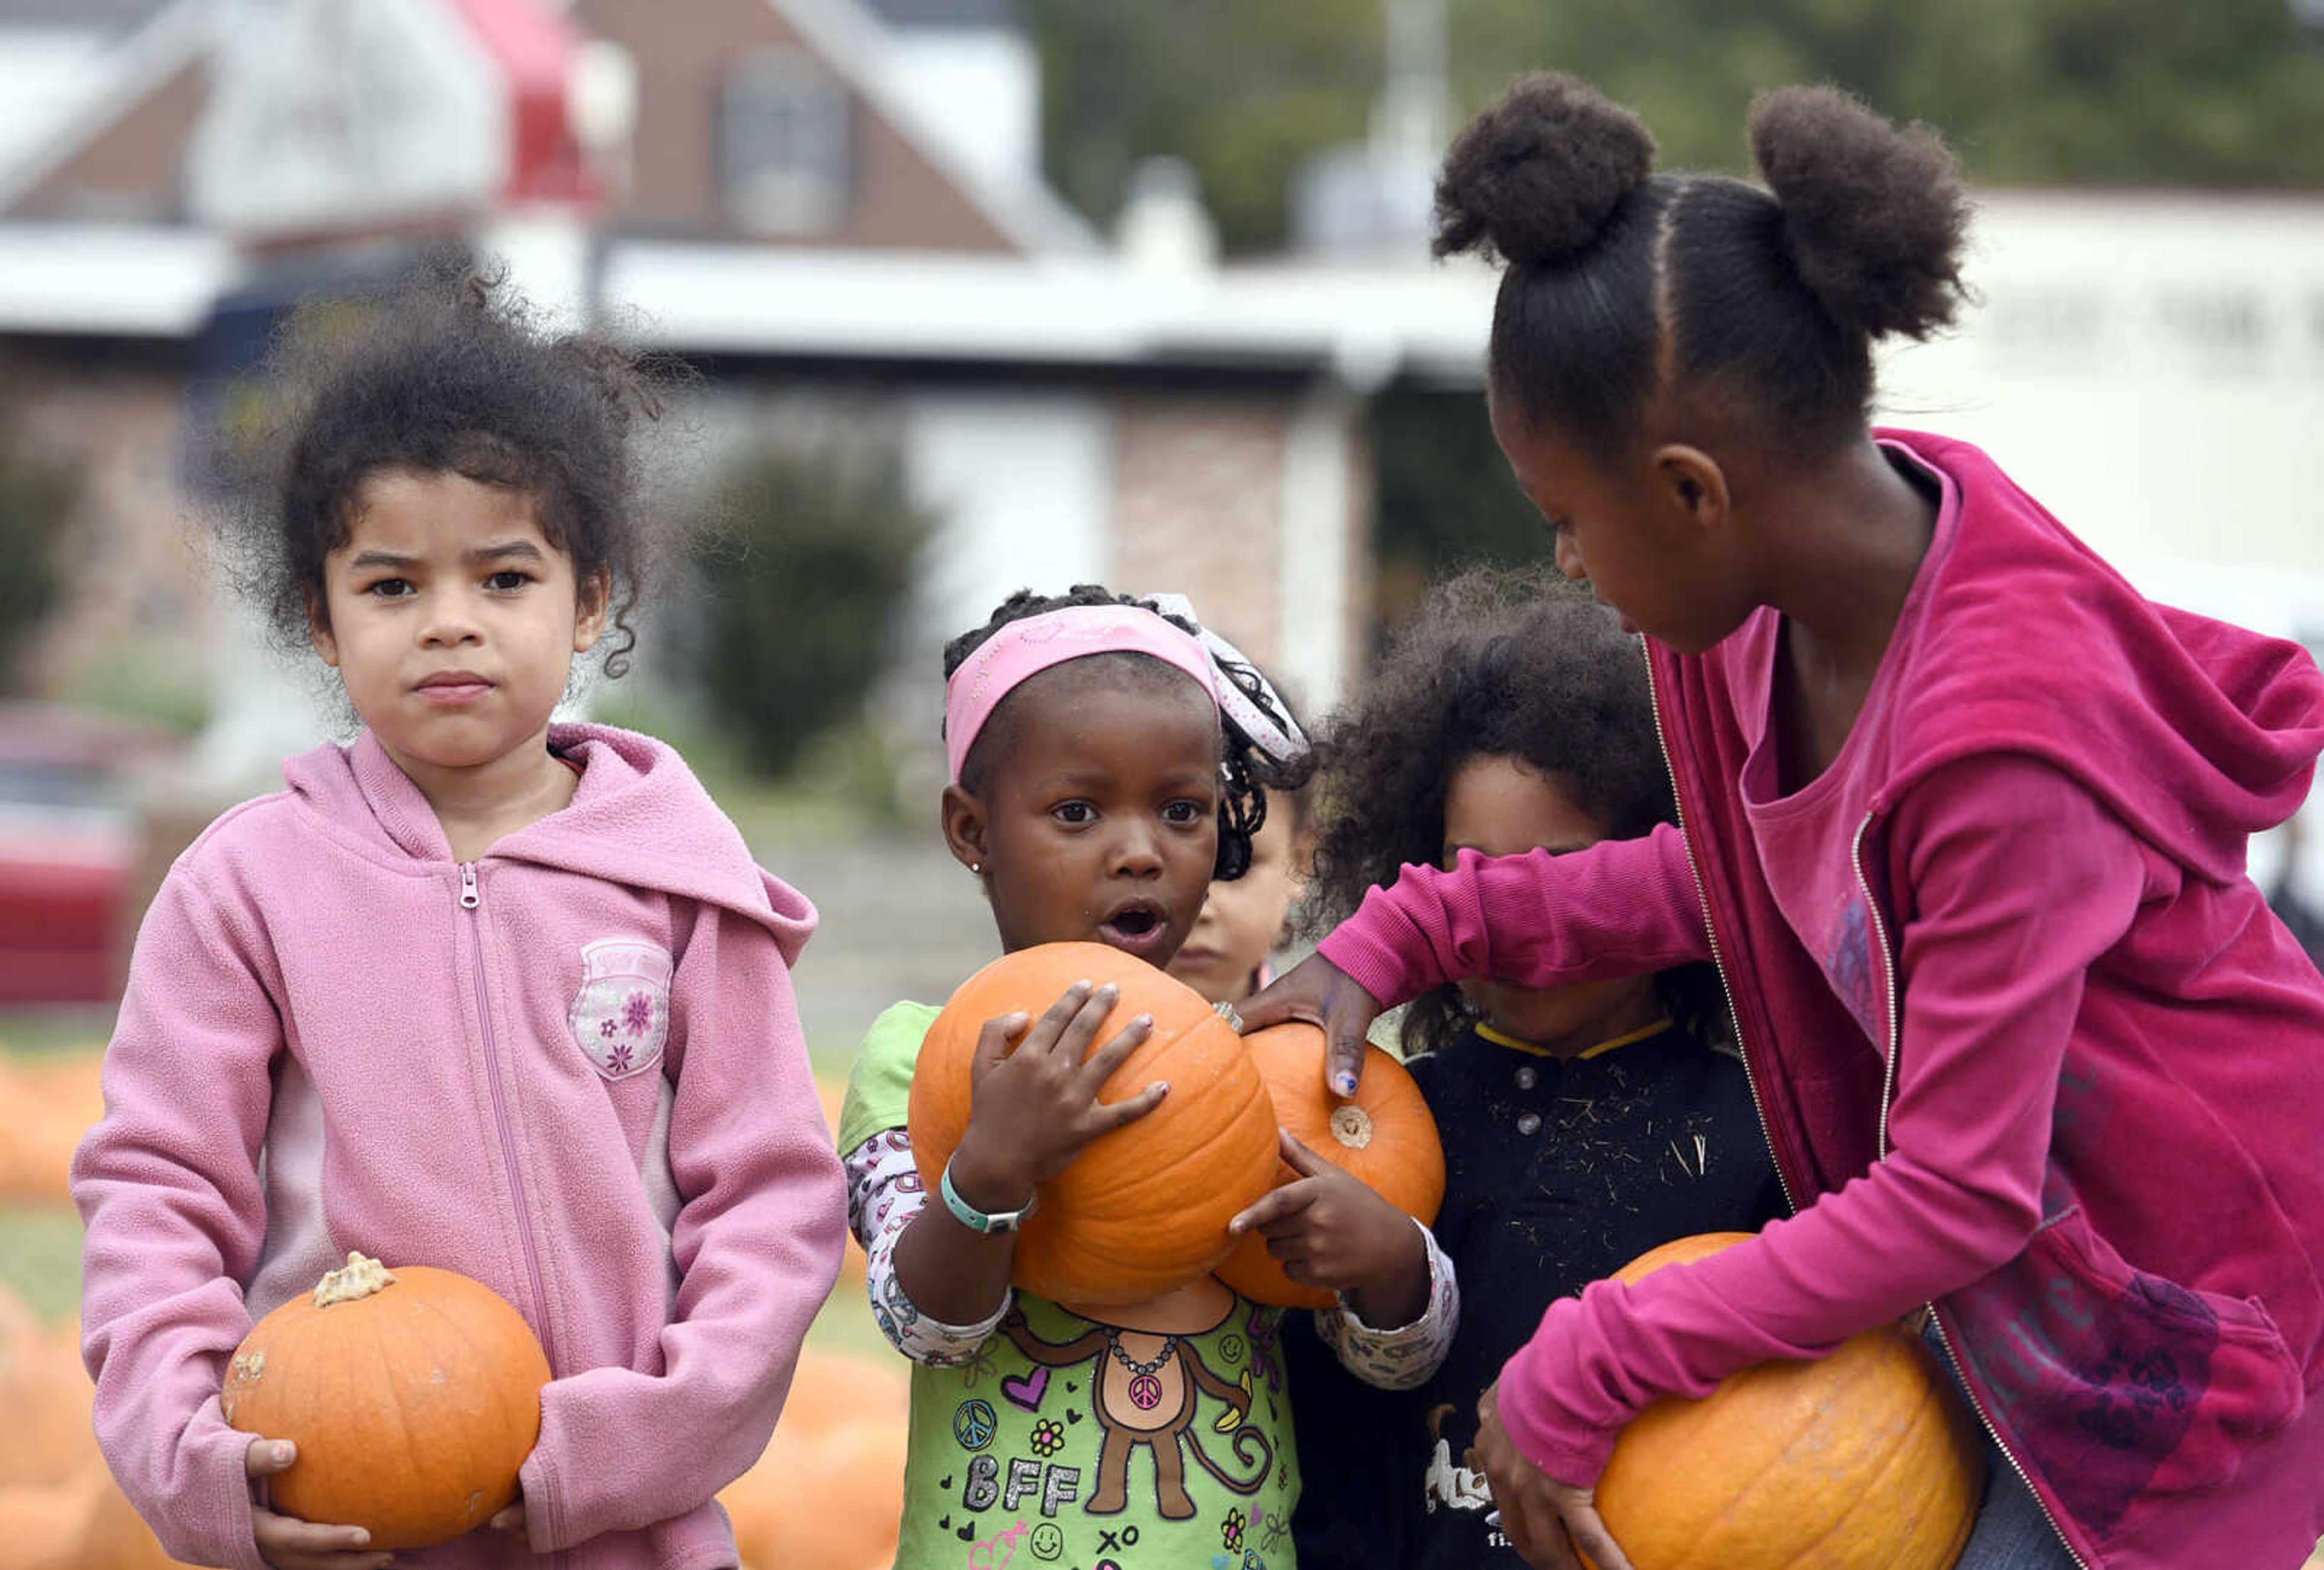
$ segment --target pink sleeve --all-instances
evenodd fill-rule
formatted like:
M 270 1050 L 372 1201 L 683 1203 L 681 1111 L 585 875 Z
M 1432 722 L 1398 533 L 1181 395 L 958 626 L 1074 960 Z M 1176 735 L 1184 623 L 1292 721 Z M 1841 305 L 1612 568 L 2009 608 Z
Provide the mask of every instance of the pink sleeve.
M 281 1041 L 278 1016 L 262 976 L 263 943 L 236 930 L 198 886 L 188 857 L 164 882 L 141 928 L 117 1023 L 102 1067 L 106 1113 L 82 1141 L 72 1165 L 72 1191 L 84 1223 L 81 1346 L 95 1384 L 94 1423 L 101 1448 L 118 1484 L 175 1560 L 260 1570 L 244 1459 L 251 1438 L 226 1427 L 217 1400 L 227 1359 L 252 1325 L 239 1285 L 253 1271 L 265 1230 L 259 1163 L 272 1103 L 271 1065 Z
M 845 1183 L 814 1087 L 788 971 L 771 935 L 754 922 L 704 909 L 687 944 L 672 984 L 672 1039 L 680 1058 L 669 1131 L 669 1166 L 684 1202 L 674 1224 L 671 1247 L 679 1279 L 670 1324 L 661 1332 L 662 1372 L 603 1367 L 552 1381 L 543 1391 L 540 1436 L 521 1475 L 530 1539 L 536 1553 L 558 1551 L 609 1530 L 640 1528 L 696 1510 L 759 1458 L 772 1434 L 807 1327 L 835 1280 L 845 1234 Z
M 1634 974 L 1711 957 L 1698 888 L 1680 830 L 1665 824 L 1640 839 L 1603 842 L 1588 849 L 1554 855 L 1545 851 L 1496 859 L 1462 850 L 1451 871 L 1408 864 L 1393 885 L 1370 891 L 1355 915 L 1323 940 L 1319 952 L 1388 1007 L 1423 995 L 1449 981 L 1488 975 L 1534 986 Z
M 1602 1281 L 1550 1306 L 1533 1338 L 1504 1366 L 1499 1406 L 1513 1439 L 1550 1476 L 1578 1486 L 1593 1483 L 1623 1423 L 1663 1395 L 1701 1396 L 1733 1370 L 1771 1358 L 1807 1358 L 1976 1279 L 2017 1254 L 2036 1228 L 2057 1080 L 2090 964 L 2126 931 L 2144 887 L 2142 856 L 2127 829 L 2061 774 L 2025 758 L 1998 757 L 1957 762 L 1916 783 L 1886 826 L 1897 892 L 1902 1043 L 1886 1160 L 1752 1240 L 1695 1265 L 1667 1268 L 1630 1288 Z

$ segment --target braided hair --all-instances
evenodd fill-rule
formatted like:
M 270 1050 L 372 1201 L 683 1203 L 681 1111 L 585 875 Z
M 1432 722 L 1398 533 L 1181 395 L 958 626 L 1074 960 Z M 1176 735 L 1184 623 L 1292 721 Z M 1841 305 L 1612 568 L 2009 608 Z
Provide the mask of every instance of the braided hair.
M 1272 758 L 1224 712 L 1220 721 L 1223 739 L 1217 857 L 1213 876 L 1224 881 L 1240 878 L 1250 866 L 1253 837 L 1267 819 L 1268 790 L 1293 791 L 1305 784 L 1314 766 L 1305 755 L 1288 761 Z M 1036 616 L 1074 607 L 1136 606 L 1198 638 L 1203 629 L 1188 618 L 1163 609 L 1154 600 L 1117 593 L 1097 585 L 1080 584 L 1060 596 L 1043 596 L 1024 588 L 1011 595 L 996 608 L 985 624 L 953 638 L 944 650 L 943 670 L 947 681 L 977 650 L 1004 626 Z M 961 768 L 961 785 L 973 795 L 985 794 L 994 761 L 1004 753 L 1014 730 L 1013 713 L 1021 688 L 1003 697 L 971 746 Z M 1221 675 L 1265 714 L 1280 722 L 1292 721 L 1257 670 L 1247 662 L 1213 658 Z M 1105 661 L 1117 665 L 1126 681 L 1165 679 L 1175 671 L 1149 657 L 1127 651 L 1089 655 L 1071 662 L 1076 668 Z

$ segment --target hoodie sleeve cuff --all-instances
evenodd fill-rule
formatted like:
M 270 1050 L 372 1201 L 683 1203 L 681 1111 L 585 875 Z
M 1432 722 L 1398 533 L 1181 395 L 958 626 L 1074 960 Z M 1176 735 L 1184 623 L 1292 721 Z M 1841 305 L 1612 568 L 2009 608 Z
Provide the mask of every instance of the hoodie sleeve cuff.
M 214 1399 L 199 1409 L 186 1431 L 183 1443 L 198 1459 L 189 1476 L 198 1479 L 208 1497 L 200 1502 L 200 1519 L 209 1529 L 199 1542 L 162 1542 L 171 1556 L 229 1566 L 231 1570 L 271 1570 L 257 1547 L 247 1454 L 254 1436 L 227 1426 Z
M 1568 1419 L 1561 1423 L 1558 1406 L 1547 1391 L 1540 1365 L 1544 1357 L 1538 1344 L 1528 1342 L 1505 1363 L 1496 1391 L 1500 1422 L 1517 1446 L 1551 1480 L 1575 1488 L 1593 1488 L 1610 1456 L 1618 1430 L 1584 1427 Z

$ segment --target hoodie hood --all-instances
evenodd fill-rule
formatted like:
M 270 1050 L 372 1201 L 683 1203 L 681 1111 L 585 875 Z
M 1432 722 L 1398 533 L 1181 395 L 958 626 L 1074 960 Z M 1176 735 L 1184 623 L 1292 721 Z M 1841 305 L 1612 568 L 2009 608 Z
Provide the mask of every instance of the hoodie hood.
M 786 963 L 795 965 L 818 919 L 807 899 L 757 866 L 737 827 L 717 807 L 675 750 L 650 737 L 599 724 L 558 724 L 549 728 L 549 745 L 582 769 L 573 800 L 567 808 L 497 841 L 480 860 L 527 862 L 712 905 L 760 923 L 773 934 Z M 336 838 L 353 838 L 372 857 L 438 870 L 453 863 L 447 838 L 424 795 L 366 729 L 350 746 L 326 745 L 287 760 L 283 772 L 293 800 L 315 814 Z
M 2301 645 L 2150 602 L 2079 540 L 1974 446 L 1926 433 L 1883 430 L 1877 436 L 1950 477 L 1961 500 L 1954 522 L 1932 543 L 1926 607 L 1906 648 L 1890 652 L 1929 679 L 1897 697 L 1903 752 L 1882 797 L 1890 801 L 1926 772 L 1969 753 L 2013 750 L 2040 757 L 2084 784 L 2146 841 L 2213 882 L 2242 876 L 2249 836 L 2284 821 L 2305 799 L 2324 736 L 2324 676 Z

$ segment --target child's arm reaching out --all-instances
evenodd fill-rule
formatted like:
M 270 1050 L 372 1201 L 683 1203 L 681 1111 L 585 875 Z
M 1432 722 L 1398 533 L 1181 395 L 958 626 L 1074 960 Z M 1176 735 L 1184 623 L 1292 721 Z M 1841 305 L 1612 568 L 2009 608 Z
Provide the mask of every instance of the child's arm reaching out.
M 1698 889 L 1680 830 L 1665 824 L 1642 838 L 1604 841 L 1582 850 L 1487 858 L 1463 849 L 1452 870 L 1406 865 L 1394 884 L 1370 891 L 1358 913 L 1326 937 L 1314 955 L 1239 1009 L 1246 1033 L 1295 1018 L 1314 1020 L 1328 1032 L 1327 1077 L 1340 1094 L 1353 1094 L 1368 1027 L 1379 1011 L 1452 981 L 1488 975 L 1537 986 L 1642 974 L 1711 957 Z
M 670 1016 L 675 1096 L 669 1111 L 669 1160 L 683 1204 L 671 1228 L 671 1252 L 680 1277 L 670 1322 L 660 1334 L 661 1372 L 604 1366 L 553 1381 L 543 1391 L 540 1438 L 521 1473 L 526 1529 L 535 1552 L 555 1552 L 611 1529 L 639 1528 L 696 1508 L 758 1458 L 770 1436 L 807 1326 L 835 1279 L 843 1244 L 844 1187 L 816 1097 L 787 965 L 772 935 L 756 922 L 704 908 L 672 979 Z

